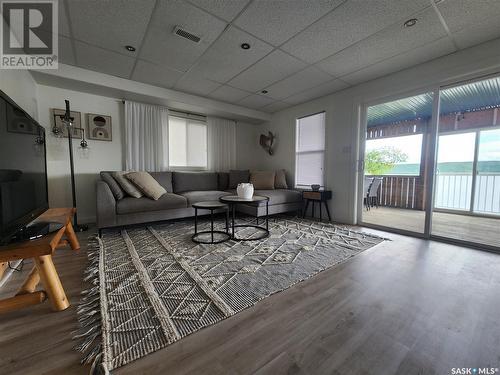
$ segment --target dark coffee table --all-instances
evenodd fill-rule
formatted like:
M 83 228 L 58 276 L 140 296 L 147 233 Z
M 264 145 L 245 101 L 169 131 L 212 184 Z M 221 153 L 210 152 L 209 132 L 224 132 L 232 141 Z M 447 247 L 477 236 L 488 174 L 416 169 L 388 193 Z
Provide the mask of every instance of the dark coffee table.
M 228 196 L 224 196 L 219 198 L 220 202 L 227 204 L 232 214 L 231 226 L 232 230 L 231 235 L 231 239 L 238 241 L 247 241 L 258 240 L 263 239 L 269 236 L 268 216 L 269 212 L 269 197 L 255 195 L 250 199 L 244 199 L 237 196 L 230 195 Z M 235 225 L 235 206 L 238 204 L 242 204 L 260 207 L 258 206 L 266 205 L 265 226 L 262 226 L 250 224 L 241 224 Z M 250 227 L 255 228 L 262 232 L 262 235 L 258 237 L 246 238 L 240 238 L 236 237 L 234 231 L 235 227 Z M 258 215 L 257 218 L 258 221 Z
M 228 206 L 224 203 L 217 201 L 204 201 L 192 204 L 192 206 L 195 210 L 195 229 L 194 233 L 191 237 L 193 242 L 205 244 L 214 244 L 221 243 L 227 241 L 232 238 L 229 232 L 228 223 L 229 213 Z M 198 209 L 202 209 L 209 210 L 210 214 L 211 230 L 205 231 L 198 231 Z M 226 213 L 226 231 L 214 230 L 214 221 L 213 216 L 214 210 L 225 209 Z M 208 234 L 212 235 L 210 236 L 211 240 L 210 241 L 204 240 L 199 238 L 201 234 Z M 214 240 L 214 234 L 216 233 L 222 235 L 222 239 Z

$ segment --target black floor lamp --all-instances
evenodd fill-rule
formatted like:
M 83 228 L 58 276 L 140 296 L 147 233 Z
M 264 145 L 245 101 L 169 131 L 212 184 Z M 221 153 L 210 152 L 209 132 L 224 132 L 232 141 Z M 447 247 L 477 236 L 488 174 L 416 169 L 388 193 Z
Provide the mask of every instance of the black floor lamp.
M 73 148 L 72 143 L 73 133 L 73 129 L 81 131 L 82 137 L 80 142 L 80 146 L 85 149 L 88 145 L 85 139 L 84 130 L 83 128 L 77 128 L 73 126 L 74 119 L 70 113 L 70 104 L 68 100 L 65 100 L 66 110 L 64 115 L 60 117 L 62 122 L 67 129 L 69 149 L 70 163 L 71 180 L 72 194 L 72 199 L 73 207 L 76 208 L 76 193 L 75 182 L 74 169 Z M 75 231 L 80 232 L 88 230 L 88 226 L 84 224 L 78 224 L 77 212 L 75 214 L 73 220 L 74 221 L 73 226 Z M 59 129 L 55 124 L 53 131 L 56 135 L 63 131 Z

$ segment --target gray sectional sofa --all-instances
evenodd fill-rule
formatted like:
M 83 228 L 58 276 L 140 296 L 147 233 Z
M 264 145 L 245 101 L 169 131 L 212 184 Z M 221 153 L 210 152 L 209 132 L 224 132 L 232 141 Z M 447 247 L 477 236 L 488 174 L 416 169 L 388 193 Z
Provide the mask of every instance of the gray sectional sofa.
M 100 172 L 101 178 L 96 185 L 97 201 L 97 225 L 99 230 L 115 227 L 181 218 L 194 216 L 194 210 L 191 206 L 195 202 L 216 200 L 225 195 L 235 195 L 236 191 L 229 186 L 229 173 L 195 172 L 153 172 L 149 173 L 168 191 L 156 201 L 146 197 L 138 198 L 126 196 L 108 171 Z M 289 189 L 276 189 L 272 190 L 256 190 L 254 194 L 270 197 L 269 206 L 269 215 L 292 211 L 299 211 L 302 207 L 302 196 L 300 191 Z M 256 216 L 265 216 L 265 207 L 256 207 L 245 205 L 237 205 L 237 211 Z M 199 214 L 205 214 L 201 210 Z

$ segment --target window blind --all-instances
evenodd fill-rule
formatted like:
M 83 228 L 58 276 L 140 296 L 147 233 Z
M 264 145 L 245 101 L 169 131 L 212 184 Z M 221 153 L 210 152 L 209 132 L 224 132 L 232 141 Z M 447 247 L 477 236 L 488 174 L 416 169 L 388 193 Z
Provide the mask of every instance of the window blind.
M 324 187 L 324 166 L 325 144 L 325 112 L 297 119 L 296 122 L 296 164 L 295 183 L 296 187 L 308 187 L 312 184 L 318 184 Z
M 207 166 L 207 126 L 205 122 L 180 117 L 176 117 L 169 115 L 169 163 L 171 167 L 177 167 L 200 168 L 205 169 Z

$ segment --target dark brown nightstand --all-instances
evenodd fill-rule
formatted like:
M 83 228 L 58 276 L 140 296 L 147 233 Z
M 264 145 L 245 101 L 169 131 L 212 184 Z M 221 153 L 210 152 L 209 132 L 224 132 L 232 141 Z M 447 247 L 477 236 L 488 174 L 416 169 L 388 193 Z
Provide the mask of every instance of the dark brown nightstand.
M 319 191 L 305 190 L 301 192 L 305 205 L 303 212 L 303 217 L 305 217 L 307 212 L 308 207 L 310 202 L 312 202 L 312 216 L 314 219 L 315 207 L 315 203 L 319 201 L 320 219 L 321 222 L 322 218 L 322 205 L 324 205 L 328 216 L 328 220 L 331 221 L 331 218 L 327 202 L 329 200 L 332 198 L 332 192 L 323 190 Z

